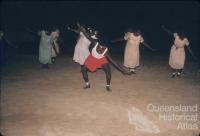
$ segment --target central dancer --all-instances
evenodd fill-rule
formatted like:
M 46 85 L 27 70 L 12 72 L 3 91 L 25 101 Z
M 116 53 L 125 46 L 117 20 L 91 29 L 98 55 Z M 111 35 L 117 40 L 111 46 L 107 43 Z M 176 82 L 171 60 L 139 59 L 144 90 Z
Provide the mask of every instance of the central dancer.
M 110 85 L 111 81 L 111 71 L 109 63 L 109 61 L 120 71 L 124 74 L 130 74 L 129 70 L 115 62 L 110 56 L 108 53 L 108 49 L 106 46 L 102 46 L 102 45 L 98 39 L 97 38 L 93 38 L 92 39 L 93 35 L 97 35 L 97 31 L 92 31 L 92 34 L 90 30 L 89 34 L 88 32 L 84 27 L 79 24 L 77 24 L 79 28 L 79 29 L 90 41 L 93 46 L 94 44 L 94 46 L 90 54 L 85 61 L 83 66 L 81 68 L 83 69 L 81 69 L 86 85 L 84 88 L 85 89 L 90 88 L 90 85 L 88 77 L 88 71 L 93 72 L 100 68 L 103 69 L 106 75 L 106 89 L 107 91 L 111 91 Z

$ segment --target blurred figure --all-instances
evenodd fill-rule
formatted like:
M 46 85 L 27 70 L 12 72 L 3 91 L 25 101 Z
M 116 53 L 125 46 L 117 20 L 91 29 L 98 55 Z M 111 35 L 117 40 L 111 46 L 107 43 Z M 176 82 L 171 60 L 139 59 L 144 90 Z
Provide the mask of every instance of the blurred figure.
M 47 69 L 49 69 L 49 64 L 52 64 L 52 44 L 54 43 L 53 39 L 51 35 L 51 32 L 47 30 L 43 30 L 39 32 L 38 31 L 38 35 L 41 37 L 39 47 L 39 61 L 42 65 L 42 68 Z
M 0 132 L 0 136 L 4 136 L 1 134 Z
M 50 30 L 47 26 L 46 29 L 44 29 L 38 32 L 32 30 L 27 27 L 25 27 L 25 30 L 32 34 L 33 34 L 40 37 L 39 50 L 39 61 L 42 65 L 41 69 L 49 69 L 49 64 L 52 64 L 52 48 L 56 49 L 54 50 L 56 55 L 58 54 L 56 48 L 56 43 L 58 39 L 59 35 L 59 31 L 58 29 L 54 29 Z
M 169 60 L 169 64 L 173 71 L 172 74 L 172 78 L 177 77 L 175 76 L 180 77 L 181 77 L 181 74 L 184 68 L 185 60 L 185 48 L 186 46 L 189 52 L 195 61 L 196 60 L 197 60 L 189 46 L 189 41 L 182 30 L 178 33 L 176 32 L 174 33 L 166 28 L 163 24 L 162 27 L 161 25 L 162 29 L 170 35 L 174 37 L 174 41 L 170 51 Z
M 51 52 L 52 57 L 51 55 L 52 59 L 53 64 L 54 63 L 56 58 L 60 53 L 59 41 L 58 43 L 59 39 L 60 33 L 60 30 L 57 28 L 53 28 L 52 33 L 51 31 L 51 35 L 53 39 L 52 54 Z
M 190 43 L 189 42 L 185 35 L 182 33 L 175 33 L 177 32 L 173 33 L 173 35 L 175 39 L 170 51 L 169 62 L 170 67 L 173 69 L 172 76 L 173 77 L 177 76 L 180 77 L 181 77 L 182 70 L 184 69 L 185 59 L 185 47 L 187 47 L 190 53 L 193 54 L 189 46 Z
M 91 43 L 89 39 L 82 33 L 84 32 L 81 32 L 79 28 L 77 29 L 73 29 L 69 27 L 68 26 L 68 30 L 70 30 L 80 35 L 78 36 L 80 37 L 78 37 L 74 52 L 73 60 L 77 63 L 81 65 L 79 66 L 83 66 L 86 59 L 89 55 L 90 54 L 89 47 Z M 88 27 L 87 32 L 91 33 L 91 31 Z

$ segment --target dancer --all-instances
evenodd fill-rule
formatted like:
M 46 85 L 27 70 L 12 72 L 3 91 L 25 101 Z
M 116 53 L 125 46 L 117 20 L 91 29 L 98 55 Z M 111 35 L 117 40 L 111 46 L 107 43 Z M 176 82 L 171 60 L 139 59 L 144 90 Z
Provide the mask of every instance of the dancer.
M 79 28 L 77 29 L 73 29 L 69 27 L 68 26 L 68 30 L 70 30 L 78 34 L 79 34 L 79 36 L 75 47 L 73 59 L 76 63 L 80 64 L 80 66 L 84 65 L 84 63 L 86 59 L 89 55 L 90 54 L 89 49 L 89 47 L 91 43 L 89 39 L 81 32 Z M 94 34 L 93 38 L 96 39 L 95 35 Z M 88 29 L 88 32 L 90 32 L 92 31 Z
M 133 74 L 135 74 L 135 69 L 139 66 L 140 62 L 140 52 L 139 47 L 141 44 L 141 43 L 146 47 L 153 51 L 155 51 L 155 49 L 154 49 L 146 43 L 145 43 L 143 38 L 141 34 L 141 31 L 138 29 L 132 30 L 132 28 L 129 28 L 128 32 L 126 32 L 124 38 L 116 39 L 118 40 L 114 40 L 110 41 L 113 43 L 114 42 L 126 40 L 127 41 L 126 44 L 124 55 L 124 66 L 128 68 L 129 68 L 130 72 Z
M 54 42 L 52 37 L 51 35 L 51 31 L 45 30 L 43 30 L 39 32 L 38 35 L 41 36 L 39 47 L 39 60 L 42 65 L 42 68 L 47 69 L 49 69 L 49 64 L 52 64 L 52 46 L 53 42 Z
M 108 53 L 108 49 L 106 46 L 102 46 L 99 40 L 100 39 L 95 39 L 91 37 L 90 33 L 88 33 L 86 29 L 79 24 L 78 23 L 79 30 L 90 40 L 93 45 L 95 45 L 91 52 L 85 61 L 81 68 L 82 74 L 86 84 L 87 85 L 83 88 L 85 89 L 90 88 L 90 85 L 87 72 L 90 71 L 90 72 L 94 72 L 98 69 L 100 68 L 103 69 L 106 75 L 106 90 L 108 91 L 112 91 L 110 87 L 111 79 L 111 71 L 109 63 L 109 61 L 119 70 L 123 73 L 125 74 L 129 74 L 129 71 L 122 67 L 113 60 Z M 98 34 L 95 32 L 94 32 L 94 33 Z
M 183 47 L 188 47 L 189 51 L 192 52 L 190 48 L 189 47 L 189 42 L 187 38 L 184 34 L 178 33 L 174 33 L 174 37 L 175 39 L 170 51 L 169 62 L 170 67 L 173 69 L 172 76 L 173 77 L 177 76 L 180 77 L 181 77 L 181 74 L 184 68 L 185 60 L 185 48 Z
M 175 33 L 177 32 L 173 33 L 167 29 L 163 26 L 162 27 L 163 29 L 171 35 L 173 35 L 175 39 L 174 40 L 173 44 L 170 51 L 169 60 L 169 64 L 173 71 L 172 74 L 172 78 L 177 77 L 175 76 L 180 77 L 181 77 L 182 72 L 184 68 L 185 60 L 185 47 L 187 47 L 187 48 L 195 60 L 196 60 L 196 58 L 193 54 L 192 50 L 190 49 L 189 44 L 190 44 L 189 41 L 183 32 Z
M 26 31 L 27 31 L 35 35 L 40 36 L 39 51 L 39 61 L 42 65 L 42 67 L 40 68 L 45 69 L 49 69 L 49 64 L 52 64 L 52 51 L 53 45 L 55 49 L 55 47 L 53 38 L 51 34 L 52 34 L 52 30 L 42 30 L 38 32 L 32 31 L 31 29 L 27 28 L 26 27 Z

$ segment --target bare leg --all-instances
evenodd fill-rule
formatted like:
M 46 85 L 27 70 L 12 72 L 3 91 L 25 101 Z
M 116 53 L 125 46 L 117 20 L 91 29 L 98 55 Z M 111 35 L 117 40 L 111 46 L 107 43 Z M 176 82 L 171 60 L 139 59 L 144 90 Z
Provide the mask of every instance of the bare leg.
M 87 68 L 83 65 L 81 65 L 81 72 L 84 80 L 86 84 L 86 85 L 83 89 L 91 88 L 90 87 L 88 76 L 88 72 L 87 74 L 88 71 Z
M 106 75 L 106 84 L 107 82 L 106 89 L 108 91 L 113 91 L 110 89 L 111 77 L 111 70 L 109 64 L 105 64 L 104 66 L 103 64 L 103 69 Z

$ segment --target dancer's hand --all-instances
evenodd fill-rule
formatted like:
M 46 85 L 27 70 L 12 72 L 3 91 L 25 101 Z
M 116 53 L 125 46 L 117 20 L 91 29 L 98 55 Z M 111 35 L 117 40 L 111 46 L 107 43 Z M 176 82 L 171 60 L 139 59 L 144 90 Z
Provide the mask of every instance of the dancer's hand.
M 122 66 L 122 73 L 125 75 L 131 75 L 131 71 L 129 70 L 130 69 L 124 66 Z

